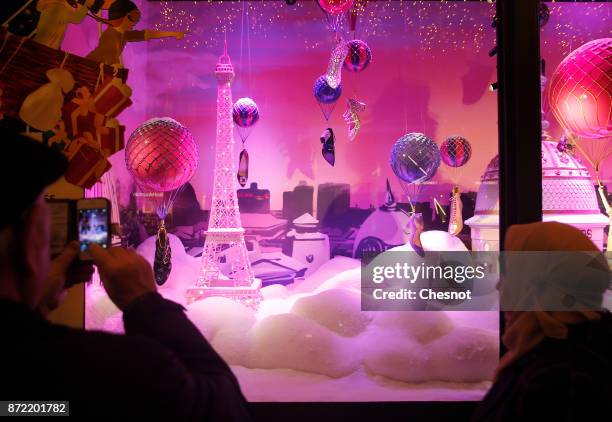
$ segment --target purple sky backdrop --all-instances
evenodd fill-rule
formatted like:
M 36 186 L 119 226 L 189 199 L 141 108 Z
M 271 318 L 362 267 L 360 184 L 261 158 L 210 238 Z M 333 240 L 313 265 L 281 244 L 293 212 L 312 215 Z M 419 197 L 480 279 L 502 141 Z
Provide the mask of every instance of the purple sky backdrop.
M 395 140 L 407 132 L 424 132 L 439 144 L 449 135 L 460 134 L 472 143 L 473 157 L 460 174 L 462 190 L 474 190 L 488 162 L 497 152 L 496 95 L 486 89 L 495 79 L 495 60 L 486 54 L 494 44 L 495 34 L 490 25 L 492 6 L 486 3 L 452 4 L 410 2 L 368 5 L 366 11 L 372 15 L 358 19 L 357 34 L 372 48 L 373 60 L 364 73 L 343 72 L 343 94 L 329 122 L 337 135 L 335 168 L 330 166 L 321 157 L 319 135 L 328 126 L 312 94 L 313 81 L 325 72 L 333 42 L 332 33 L 315 2 L 303 2 L 293 9 L 282 2 L 250 2 L 245 10 L 240 3 L 178 3 L 170 18 L 161 14 L 164 4 L 140 2 L 144 18 L 137 28 L 171 27 L 185 29 L 191 16 L 190 33 L 183 41 L 167 40 L 127 45 L 123 59 L 130 72 L 128 83 L 134 90 L 134 105 L 119 117 L 129 133 L 140 123 L 152 117 L 171 116 L 191 129 L 200 146 L 200 165 L 192 181 L 198 197 L 206 196 L 209 203 L 213 175 L 216 108 L 216 84 L 214 66 L 222 50 L 223 26 L 227 27 L 229 52 L 236 71 L 233 93 L 234 101 L 243 96 L 251 97 L 258 103 L 261 118 L 246 144 L 251 160 L 249 180 L 271 190 L 272 209 L 281 209 L 283 190 L 291 190 L 301 179 L 315 185 L 327 182 L 351 183 L 352 206 L 379 205 L 387 176 L 398 194 L 401 190 L 388 164 L 389 151 Z M 546 59 L 548 76 L 566 53 L 584 42 L 609 35 L 611 5 L 557 4 L 542 34 L 542 54 Z M 96 46 L 98 33 L 97 23 L 90 21 L 71 28 L 63 47 L 68 51 L 84 55 Z M 348 97 L 355 97 L 366 103 L 361 132 L 352 143 L 347 140 L 347 127 L 342 117 Z M 453 175 L 442 165 L 434 179 L 442 187 L 427 187 L 422 196 L 445 195 Z M 124 165 L 122 152 L 112 157 L 113 173 L 121 182 L 125 202 L 130 179 Z M 243 10 L 249 11 L 249 31 L 241 26 Z M 550 113 L 553 136 L 561 132 Z M 608 165 L 603 176 L 611 177 Z

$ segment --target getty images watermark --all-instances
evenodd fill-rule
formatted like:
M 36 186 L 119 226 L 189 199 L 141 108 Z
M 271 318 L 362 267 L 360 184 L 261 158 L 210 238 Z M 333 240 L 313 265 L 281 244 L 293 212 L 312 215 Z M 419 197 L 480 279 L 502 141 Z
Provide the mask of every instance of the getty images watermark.
M 389 251 L 376 255 L 366 255 L 362 258 L 361 287 L 362 310 L 378 311 L 419 310 L 471 310 L 486 311 L 509 310 L 519 311 L 528 310 L 600 310 L 602 306 L 602 296 L 610 286 L 610 276 L 606 257 L 603 253 L 583 252 L 493 252 L 426 252 L 421 256 L 415 252 Z

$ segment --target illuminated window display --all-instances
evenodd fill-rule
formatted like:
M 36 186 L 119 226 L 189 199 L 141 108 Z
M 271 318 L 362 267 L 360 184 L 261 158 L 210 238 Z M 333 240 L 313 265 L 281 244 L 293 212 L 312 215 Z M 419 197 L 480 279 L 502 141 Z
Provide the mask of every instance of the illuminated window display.
M 485 392 L 498 360 L 498 317 L 496 312 L 368 312 L 360 310 L 359 257 L 384 251 L 497 250 L 496 117 L 496 94 L 488 89 L 495 80 L 495 60 L 486 54 L 494 44 L 493 6 L 484 4 L 369 4 L 356 17 L 355 27 L 330 15 L 328 21 L 315 4 L 299 4 L 292 10 L 281 4 L 162 4 L 148 3 L 142 14 L 148 25 L 194 32 L 180 43 L 166 42 L 126 51 L 126 64 L 146 72 L 147 78 L 131 82 L 143 108 L 125 115 L 135 123 L 147 117 L 170 115 L 190 129 L 200 145 L 200 163 L 191 181 L 192 196 L 179 195 L 167 221 L 173 268 L 161 291 L 187 306 L 190 317 L 234 369 L 248 398 L 257 401 L 476 400 Z M 581 225 L 602 248 L 608 219 L 600 212 L 590 173 L 580 158 L 559 150 L 548 130 L 543 145 L 544 218 Z M 121 331 L 119 315 L 94 285 L 88 296 L 88 324 Z M 119 202 L 129 204 L 132 186 L 120 162 L 116 173 L 122 187 Z M 548 25 L 571 21 L 563 6 L 554 5 Z M 154 257 L 156 243 L 152 237 L 133 244 L 146 256 Z M 563 50 L 560 34 L 544 35 L 550 47 Z M 252 197 L 267 203 L 266 211 L 238 199 Z M 186 208 L 201 216 L 199 221 L 188 221 Z M 257 192 L 243 188 L 247 183 L 257 183 Z M 546 107 L 543 120 L 556 120 Z M 208 13 L 224 18 L 215 24 Z M 549 131 L 557 135 L 556 122 Z M 557 66 L 551 58 L 547 68 Z
M 65 152 L 71 163 L 64 179 L 90 197 L 105 196 L 112 202 L 111 224 L 120 228 L 112 242 L 135 248 L 153 265 L 160 294 L 185 306 L 187 315 L 234 371 L 248 401 L 427 401 L 480 400 L 490 386 L 499 360 L 499 319 L 494 286 L 482 292 L 482 311 L 362 311 L 362 259 L 388 251 L 424 256 L 433 251 L 499 251 L 499 180 L 494 5 L 487 2 L 318 1 L 302 2 L 192 2 L 138 1 L 107 19 L 108 5 L 94 11 L 106 26 L 101 34 L 93 18 L 62 26 L 44 46 L 3 31 L 0 40 L 2 113 L 24 124 L 50 146 Z M 611 4 L 545 4 L 540 13 L 542 41 L 542 139 L 542 156 L 525 158 L 542 162 L 543 205 L 543 220 L 569 223 L 581 229 L 602 251 L 608 247 L 610 218 L 610 115 L 612 84 Z M 96 279 L 86 288 L 86 328 L 123 332 L 121 315 Z M 42 58 L 52 65 L 29 76 L 37 82 L 18 84 L 17 69 L 34 66 Z M 109 33 L 120 40 L 110 59 L 89 52 L 100 52 Z

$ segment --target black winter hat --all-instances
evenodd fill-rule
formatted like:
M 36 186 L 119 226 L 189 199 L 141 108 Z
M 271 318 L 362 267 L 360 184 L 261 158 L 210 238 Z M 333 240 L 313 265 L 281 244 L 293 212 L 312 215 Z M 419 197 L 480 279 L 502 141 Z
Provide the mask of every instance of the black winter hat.
M 60 152 L 53 150 L 34 140 L 6 129 L 0 129 L 0 147 L 5 158 L 4 163 L 0 164 L 0 178 L 3 182 L 3 203 L 0 207 L 0 230 L 5 228 L 17 222 L 22 213 L 30 207 L 45 188 L 60 178 L 67 168 L 68 162 L 65 156 Z
M 108 20 L 111 21 L 123 18 L 129 14 L 132 10 L 139 10 L 136 4 L 129 0 L 117 0 L 109 6 L 108 15 Z

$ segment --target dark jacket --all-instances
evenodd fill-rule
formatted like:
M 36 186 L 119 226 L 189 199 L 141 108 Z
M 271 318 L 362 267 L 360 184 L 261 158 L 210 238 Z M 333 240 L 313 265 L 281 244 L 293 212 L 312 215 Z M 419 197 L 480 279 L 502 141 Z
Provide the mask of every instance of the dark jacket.
M 514 422 L 533 421 L 583 421 L 608 420 L 612 403 L 612 316 L 607 312 L 601 320 L 571 325 L 568 340 L 558 340 L 547 338 L 535 348 L 504 369 L 480 405 L 472 421 L 476 422 L 510 421 Z
M 186 316 L 181 306 L 163 298 L 158 293 L 150 293 L 130 304 L 123 314 L 126 335 L 119 335 L 95 331 L 85 331 L 52 324 L 36 313 L 19 304 L 0 299 L 0 400 L 70 400 L 70 416 L 86 415 L 109 418 L 105 420 L 157 420 L 250 421 L 248 406 L 230 369 Z

